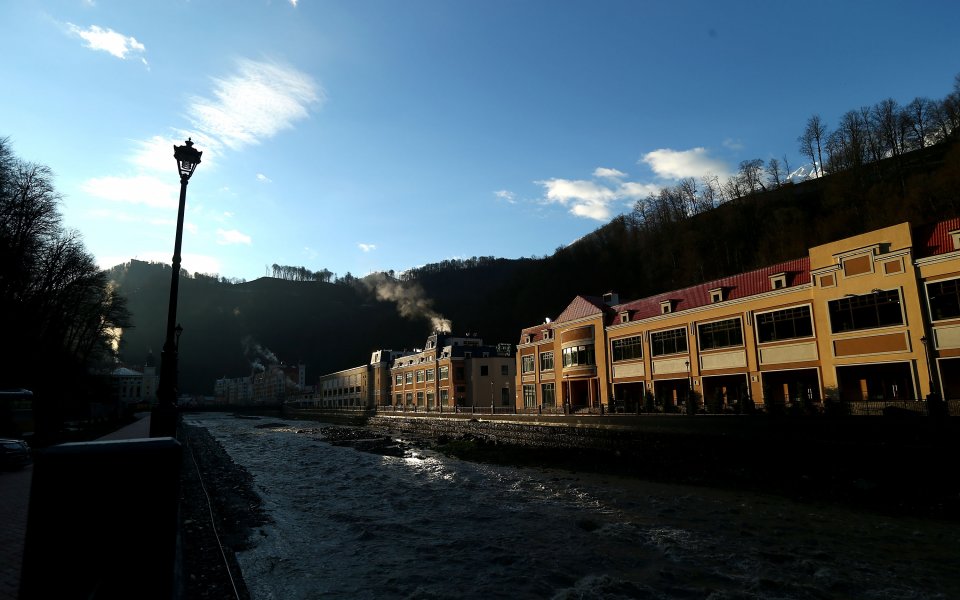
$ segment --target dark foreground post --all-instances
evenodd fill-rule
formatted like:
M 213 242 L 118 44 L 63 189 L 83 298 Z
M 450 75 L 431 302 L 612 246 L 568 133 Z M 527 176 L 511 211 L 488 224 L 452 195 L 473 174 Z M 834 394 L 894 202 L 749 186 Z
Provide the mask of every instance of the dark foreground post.
M 180 443 L 171 438 L 146 439 L 62 444 L 39 453 L 35 461 L 26 534 L 20 594 L 20 600 L 49 599 L 123 599 L 134 598 L 171 600 L 177 591 L 175 576 L 181 449 Z
M 201 158 L 202 153 L 194 148 L 192 142 L 189 138 L 183 146 L 174 146 L 181 183 L 174 253 L 172 260 L 172 271 L 165 339 L 161 354 L 160 377 L 157 393 L 158 403 L 152 412 L 150 431 L 151 437 L 174 437 L 176 432 L 177 416 L 176 398 L 177 393 L 178 349 L 178 332 L 183 331 L 177 323 L 177 309 L 179 276 L 181 265 L 181 248 L 187 184 Z

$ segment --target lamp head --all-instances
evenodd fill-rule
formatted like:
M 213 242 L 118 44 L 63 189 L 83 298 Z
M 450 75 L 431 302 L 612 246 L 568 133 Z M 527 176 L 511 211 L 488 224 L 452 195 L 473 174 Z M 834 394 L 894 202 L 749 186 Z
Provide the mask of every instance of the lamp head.
M 195 149 L 192 141 L 189 137 L 183 146 L 174 146 L 174 155 L 178 165 L 178 169 L 182 180 L 189 180 L 197 166 L 201 161 L 202 152 Z

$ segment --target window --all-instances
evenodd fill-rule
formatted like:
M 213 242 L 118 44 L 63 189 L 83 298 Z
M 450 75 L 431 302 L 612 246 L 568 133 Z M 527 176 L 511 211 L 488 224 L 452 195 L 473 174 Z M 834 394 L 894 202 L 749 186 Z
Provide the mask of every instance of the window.
M 402 385 L 403 383 L 403 377 L 402 373 L 397 373 L 396 376 L 395 381 L 396 385 Z
M 523 400 L 525 408 L 536 408 L 536 397 L 535 386 L 531 384 L 523 384 Z
M 435 397 L 433 392 L 427 392 L 426 397 L 426 401 L 428 406 L 433 406 L 434 404 L 434 399 Z
M 416 400 L 417 406 L 423 406 L 424 402 L 424 392 L 421 391 L 416 393 Z
M 396 406 L 397 405 L 401 405 L 402 403 L 402 394 L 396 394 L 395 399 Z
M 737 346 L 742 345 L 743 341 L 741 321 L 737 318 L 698 325 L 698 330 L 700 338 L 700 350 L 706 350 Z
M 672 313 L 673 309 L 673 302 L 669 300 L 660 302 L 661 314 L 668 314 Z
M 413 379 L 414 373 L 411 371 L 405 373 L 405 380 L 406 384 L 411 384 L 413 383 Z
M 683 328 L 669 330 L 650 333 L 651 352 L 652 356 L 658 356 L 688 352 L 686 329 Z
M 782 273 L 769 276 L 770 281 L 771 285 L 771 289 L 775 290 L 778 289 L 782 289 L 786 287 L 786 273 Z
M 502 364 L 501 367 L 501 375 L 504 376 L 508 376 L 509 374 L 509 366 L 506 364 Z
M 756 315 L 756 326 L 758 341 L 761 343 L 789 339 L 808 337 L 814 335 L 809 305 L 792 308 L 759 314 Z
M 555 383 L 546 383 L 542 385 L 542 404 L 546 407 L 556 407 L 555 388 Z
M 926 284 L 931 316 L 933 321 L 960 317 L 960 279 L 951 279 L 953 280 L 933 282 Z
M 434 369 L 427 369 L 426 372 L 426 381 L 430 382 L 434 381 L 435 372 Z
M 510 391 L 509 387 L 502 387 L 501 390 L 501 404 L 504 406 L 508 406 L 512 404 L 512 400 Z
M 828 302 L 832 331 L 834 333 L 904 324 L 899 290 L 877 290 L 871 293 L 837 299 Z
M 449 399 L 449 390 L 445 388 L 440 390 L 440 403 L 444 405 L 446 405 Z
M 424 370 L 417 370 L 416 373 L 416 383 L 420 383 L 424 382 L 425 378 L 425 374 Z
M 554 355 L 553 351 L 548 351 L 540 354 L 540 367 L 541 371 L 546 371 L 554 369 Z
M 711 301 L 711 303 L 718 303 L 723 301 L 723 291 L 722 287 L 717 289 L 709 290 Z
M 626 323 L 630 321 L 630 315 L 629 311 L 623 311 L 619 314 L 621 323 Z
M 489 370 L 488 365 L 481 365 L 480 368 L 480 376 L 488 376 L 489 374 Z
M 440 380 L 447 380 L 449 377 L 449 367 L 447 366 L 440 366 L 439 369 L 439 376 Z
M 525 374 L 534 372 L 535 369 L 534 364 L 534 358 L 532 354 L 527 355 L 523 355 L 521 359 L 521 372 Z
M 569 347 L 562 350 L 562 359 L 564 368 L 576 366 L 591 366 L 595 364 L 594 349 L 594 344 L 581 345 Z
M 412 405 L 412 397 L 413 399 L 412 393 L 406 393 L 405 397 L 407 406 L 408 405 Z
M 642 358 L 642 336 L 634 336 L 630 337 L 612 340 L 612 359 L 614 362 L 618 361 L 636 359 Z

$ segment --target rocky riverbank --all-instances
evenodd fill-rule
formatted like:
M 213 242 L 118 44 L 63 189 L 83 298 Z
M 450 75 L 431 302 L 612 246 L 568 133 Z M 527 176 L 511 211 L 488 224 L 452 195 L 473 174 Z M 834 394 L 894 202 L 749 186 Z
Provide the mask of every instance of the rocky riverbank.
M 184 448 L 182 468 L 180 517 L 181 523 L 181 537 L 180 541 L 183 596 L 186 600 L 196 600 L 236 598 L 246 599 L 250 598 L 234 554 L 246 548 L 250 534 L 269 520 L 254 489 L 251 477 L 243 467 L 237 465 L 205 429 L 183 424 L 180 431 L 180 440 Z

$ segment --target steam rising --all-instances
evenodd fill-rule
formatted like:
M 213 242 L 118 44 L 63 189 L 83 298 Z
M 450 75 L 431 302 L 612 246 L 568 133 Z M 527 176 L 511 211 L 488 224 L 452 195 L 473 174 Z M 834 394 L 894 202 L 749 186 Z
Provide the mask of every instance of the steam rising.
M 278 357 L 272 351 L 256 342 L 251 336 L 245 336 L 241 341 L 245 356 L 250 362 L 252 369 L 262 372 L 266 370 L 263 362 L 270 364 L 280 364 Z
M 375 273 L 364 278 L 362 282 L 375 293 L 377 300 L 395 302 L 399 313 L 402 317 L 410 319 L 429 318 L 433 330 L 439 332 L 448 332 L 453 331 L 451 321 L 445 318 L 432 308 L 432 300 L 426 297 L 423 289 L 418 283 L 409 283 L 405 284 L 382 273 Z

